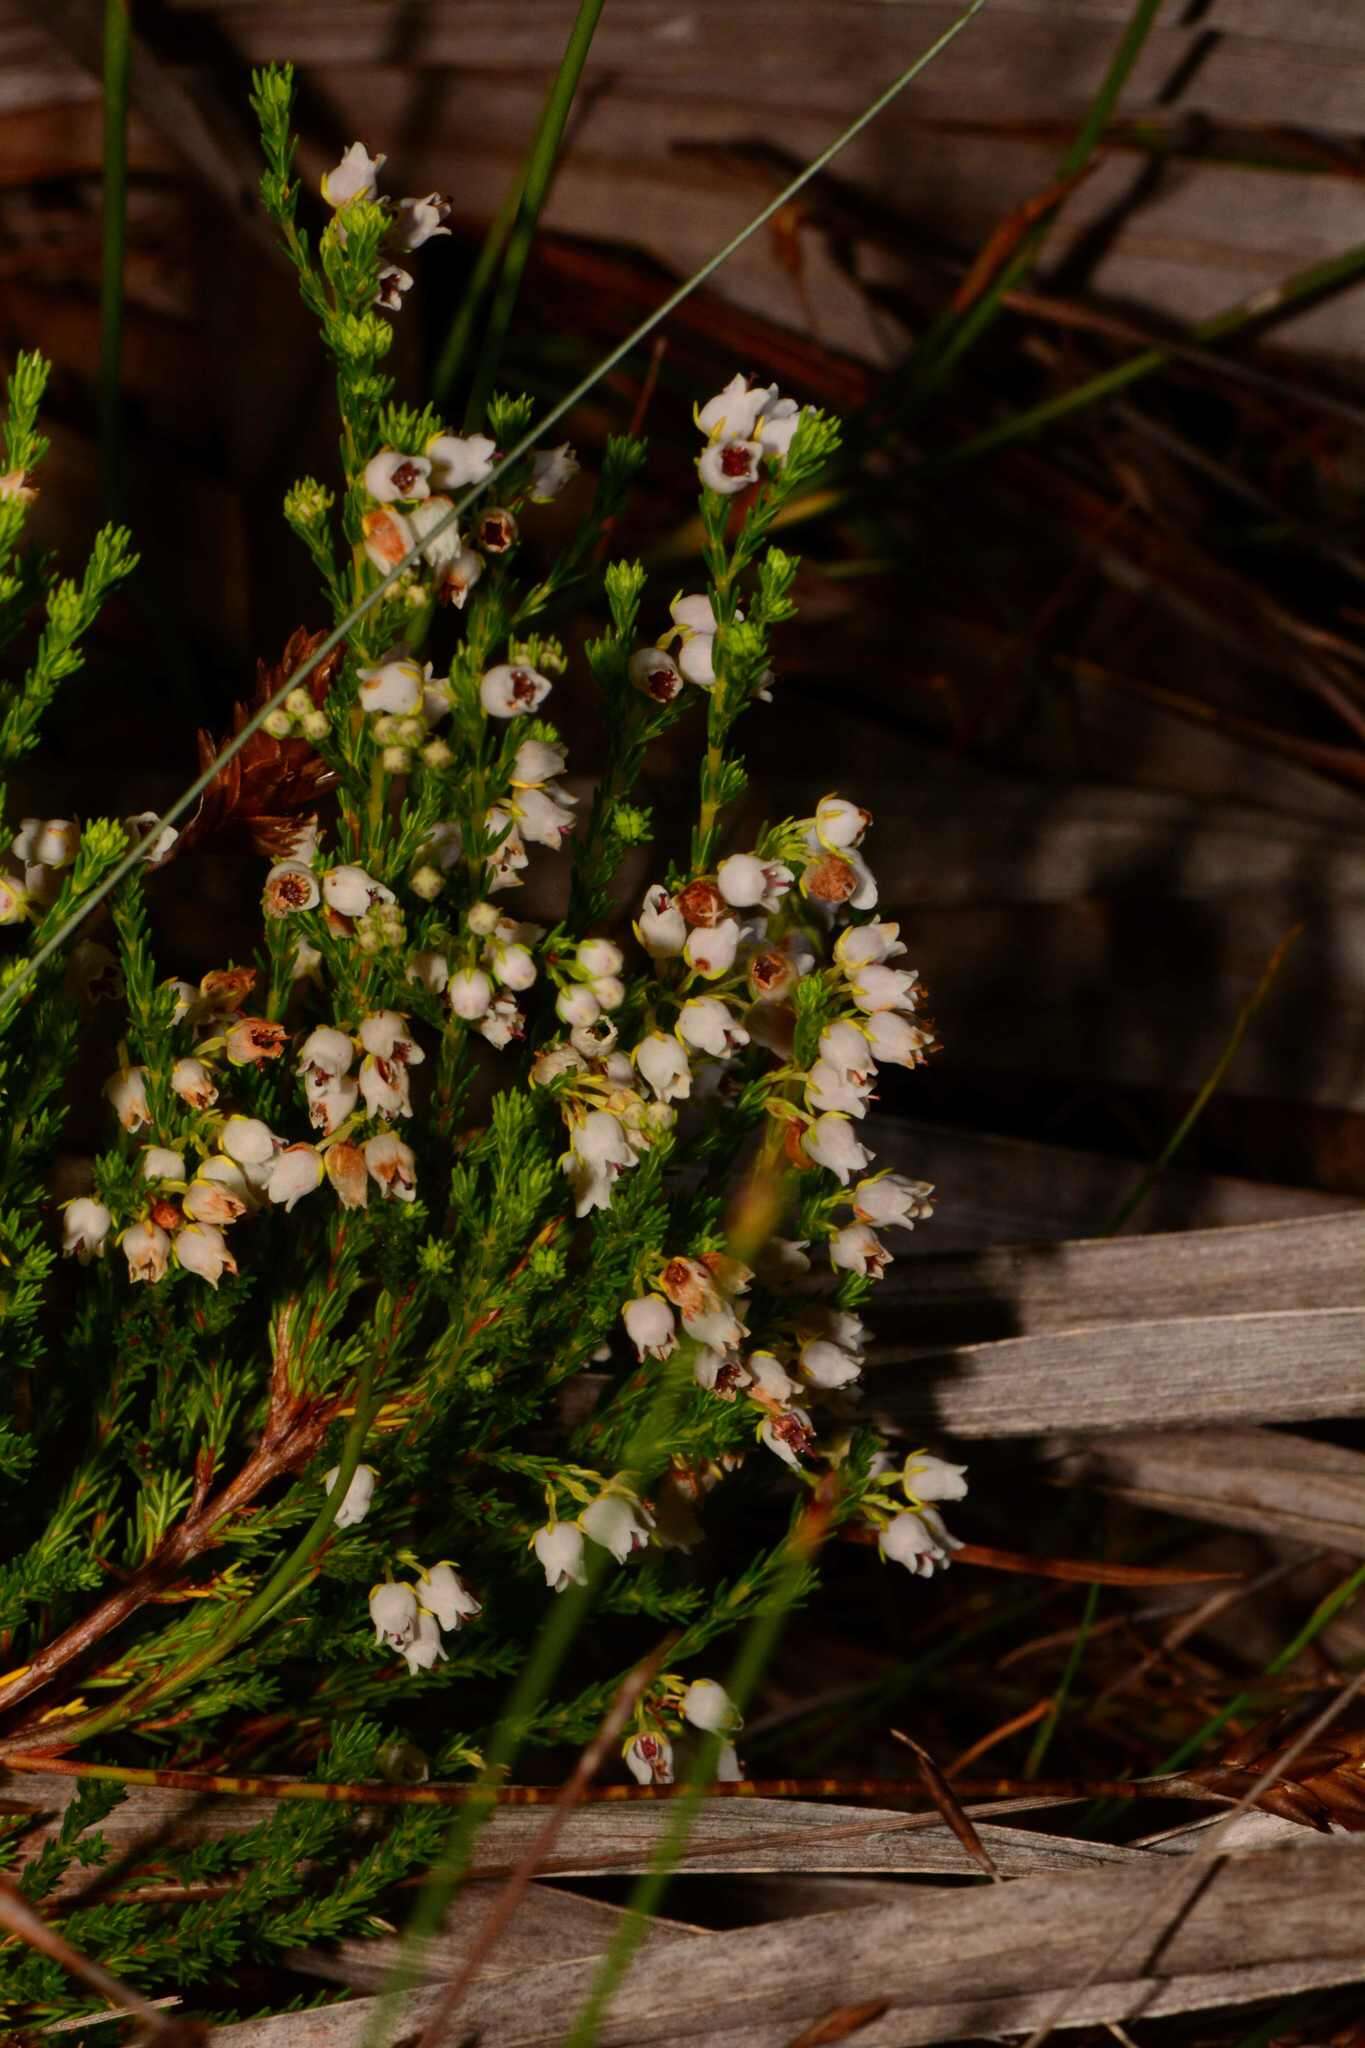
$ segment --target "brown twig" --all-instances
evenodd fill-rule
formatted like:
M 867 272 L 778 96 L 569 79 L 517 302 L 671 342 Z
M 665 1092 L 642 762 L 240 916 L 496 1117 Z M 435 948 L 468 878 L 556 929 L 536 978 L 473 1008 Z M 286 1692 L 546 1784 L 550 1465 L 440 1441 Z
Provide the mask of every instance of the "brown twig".
M 147 1604 L 158 1599 L 187 1567 L 218 1544 L 220 1527 L 239 1514 L 278 1478 L 309 1463 L 341 1408 L 338 1400 L 314 1404 L 299 1396 L 292 1384 L 293 1351 L 289 1340 L 291 1320 L 288 1308 L 278 1318 L 267 1415 L 261 1441 L 236 1476 L 213 1497 L 204 1499 L 164 1535 L 150 1559 L 119 1588 L 35 1653 L 31 1662 L 0 1682 L 0 1711 L 6 1712 L 48 1684 Z M 74 1725 L 58 1738 L 40 1715 L 30 1715 L 0 1740 L 0 1757 L 74 1739 L 80 1730 Z

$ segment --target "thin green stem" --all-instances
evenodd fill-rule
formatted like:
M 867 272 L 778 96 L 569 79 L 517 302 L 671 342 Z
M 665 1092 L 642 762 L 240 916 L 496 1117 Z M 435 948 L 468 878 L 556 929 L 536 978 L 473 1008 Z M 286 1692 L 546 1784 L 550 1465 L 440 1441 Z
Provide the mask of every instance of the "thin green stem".
M 933 474 L 1026 439 L 1052 424 L 1110 397 L 1179 359 L 1180 347 L 1155 344 L 1076 387 L 989 428 L 924 467 Z M 1260 293 L 1194 326 L 1187 339 L 1197 344 L 1211 344 L 1272 320 L 1312 299 L 1365 276 L 1365 243 L 1307 268 L 1268 292 Z
M 474 375 L 465 416 L 466 431 L 480 425 L 497 372 L 540 214 L 549 191 L 567 121 L 605 0 L 580 0 L 577 16 L 549 92 L 529 156 L 516 213 Z
M 1023 236 L 1015 252 L 962 314 L 949 313 L 925 335 L 911 366 L 911 385 L 916 398 L 940 388 L 956 362 L 998 316 L 1005 294 L 1017 286 L 1032 271 L 1061 201 L 1061 196 Z M 1159 12 L 1163 0 L 1137 0 L 1128 25 L 1085 118 L 1059 164 L 1056 181 L 1063 187 L 1080 176 L 1092 157 Z
M 1304 1625 L 1264 1668 L 1262 1678 L 1273 1678 L 1284 1672 L 1316 1639 L 1335 1617 L 1347 1607 L 1365 1587 L 1365 1564 L 1362 1564 L 1335 1589 L 1322 1600 Z M 1156 1774 L 1179 1770 L 1204 1747 L 1228 1722 L 1255 1705 L 1255 1692 L 1248 1690 L 1239 1692 L 1157 1766 Z
M 311 655 L 289 675 L 103 881 L 11 977 L 3 992 L 6 1006 L 20 998 L 29 983 L 121 881 L 144 860 L 164 828 L 184 815 L 229 761 L 245 747 L 270 714 L 367 616 L 440 535 L 455 524 L 488 487 L 488 480 L 472 485 L 431 529 L 321 641 Z M 671 314 L 884 110 L 976 16 L 987 0 L 973 0 L 933 44 L 757 214 L 617 345 L 505 454 L 503 468 L 520 459 Z
M 1182 1118 L 1156 1160 L 1149 1166 L 1117 1210 L 1102 1235 L 1115 1236 L 1144 1200 L 1158 1179 L 1171 1163 L 1223 1081 L 1241 1045 L 1246 1032 L 1271 991 L 1287 953 L 1303 929 L 1295 925 L 1276 946 L 1255 990 L 1241 1009 L 1228 1040 L 1186 1115 Z
M 107 518 L 115 518 L 122 494 L 122 456 L 120 438 L 120 396 L 124 303 L 124 276 L 127 202 L 127 126 L 131 36 L 128 0 L 105 0 L 103 48 L 103 157 L 101 312 L 99 419 L 103 495 Z
M 647 1872 L 637 1882 L 628 1901 L 626 1916 L 601 1962 L 586 1999 L 565 2042 L 565 2048 L 593 2048 L 604 2014 L 649 1928 L 650 1917 L 662 1901 L 714 1776 L 723 1736 L 709 1733 L 703 1740 L 687 1776 L 686 1789 L 674 1803 Z M 803 1579 L 808 1557 L 795 1532 L 781 1579 L 747 1631 L 726 1681 L 726 1690 L 737 1708 L 744 1709 L 772 1652 Z
M 1036 1733 L 1024 1766 L 1023 1775 L 1027 1780 L 1035 1780 L 1039 1775 L 1068 1699 L 1077 1678 L 1095 1620 L 1101 1587 L 1093 1583 L 1088 1589 L 1081 1622 L 1055 1695 Z

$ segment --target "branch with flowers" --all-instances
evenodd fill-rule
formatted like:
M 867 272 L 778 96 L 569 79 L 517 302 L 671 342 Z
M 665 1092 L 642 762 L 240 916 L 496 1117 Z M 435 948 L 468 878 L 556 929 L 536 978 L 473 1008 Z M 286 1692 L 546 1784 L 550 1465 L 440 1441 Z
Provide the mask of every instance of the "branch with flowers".
M 0 1757 L 114 1741 L 124 1757 L 313 1768 L 319 1776 L 477 1771 L 505 1676 L 517 1669 L 553 1595 L 588 1584 L 601 1622 L 601 1673 L 530 1715 L 524 1741 L 581 1741 L 640 1654 L 643 1623 L 668 1623 L 677 1644 L 637 1699 L 622 1766 L 643 1783 L 667 1784 L 690 1736 L 721 1736 L 720 1773 L 737 1775 L 738 1714 L 698 1659 L 771 1600 L 782 1542 L 719 1584 L 705 1554 L 706 1503 L 723 1486 L 875 1530 L 883 1557 L 927 1577 L 956 1547 L 938 1507 L 965 1494 L 963 1469 L 920 1451 L 898 1462 L 859 1411 L 866 1297 L 892 1258 L 886 1235 L 932 1214 L 929 1186 L 876 1168 L 862 1129 L 881 1065 L 921 1066 L 938 1044 L 896 925 L 879 918 L 866 810 L 839 794 L 735 844 L 744 723 L 774 698 L 799 565 L 771 536 L 838 446 L 838 422 L 741 375 L 696 410 L 704 577 L 667 600 L 630 559 L 603 570 L 599 636 L 577 649 L 547 629 L 620 520 L 646 451 L 635 437 L 613 439 L 570 546 L 534 569 L 537 510 L 576 483 L 571 447 L 502 459 L 533 423 L 530 400 L 496 394 L 480 432 L 455 433 L 432 407 L 399 403 L 383 366 L 414 272 L 448 232 L 443 199 L 384 197 L 381 157 L 354 143 L 322 184 L 320 233 L 294 177 L 288 70 L 255 78 L 268 207 L 336 372 L 342 470 L 335 488 L 301 477 L 284 503 L 343 642 L 276 706 L 179 838 L 169 831 L 112 895 L 108 923 L 0 1013 L 13 1210 L 0 1213 L 7 1269 L 0 1470 L 63 1475 L 6 1502 L 10 1558 L 0 1574 Z M 261 863 L 258 945 L 191 981 L 157 951 L 154 890 L 234 809 Z M 127 844 L 119 821 L 21 820 L 0 897 L 15 935 L 69 912 Z M 432 1853 L 421 1828 L 397 1835 L 368 1877 L 301 1904 L 299 1835 L 282 1826 L 253 1874 L 256 1941 L 364 1927 L 379 1889 Z M 82 585 L 53 585 L 35 659 L 0 707 L 0 752 L 24 749 L 105 593 L 131 565 L 125 535 L 101 536 Z M 622 864 L 655 830 L 638 788 L 650 745 L 688 721 L 705 725 L 694 831 L 633 907 L 621 901 Z M 24 615 L 41 568 L 8 568 L 31 492 L 41 372 L 28 365 L 13 386 L 0 508 L 0 618 Z M 550 707 L 557 691 L 596 689 L 608 738 L 592 803 L 580 806 Z M 106 1053 L 100 1148 L 60 1154 L 62 1122 L 84 1131 L 93 1104 L 76 1044 Z M 198 1952 L 147 1938 L 148 1982 L 186 1982 Z M 546 910 L 520 918 L 509 899 L 530 883 Z M 467 525 L 455 496 L 484 488 Z

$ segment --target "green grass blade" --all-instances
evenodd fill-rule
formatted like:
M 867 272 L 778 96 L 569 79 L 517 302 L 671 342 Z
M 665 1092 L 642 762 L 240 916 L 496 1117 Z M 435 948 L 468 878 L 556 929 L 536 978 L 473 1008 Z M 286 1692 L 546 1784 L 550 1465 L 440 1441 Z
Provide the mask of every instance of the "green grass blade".
M 625 1917 L 601 1962 L 587 1997 L 566 2039 L 565 2048 L 593 2048 L 605 2013 L 649 1928 L 650 1915 L 658 1908 L 685 1848 L 690 1832 L 712 1781 L 723 1737 L 710 1734 L 703 1739 L 647 1870 L 632 1889 Z M 778 1639 L 792 1605 L 801 1588 L 809 1557 L 797 1526 L 781 1578 L 766 1605 L 752 1620 L 726 1681 L 726 1691 L 739 1710 L 744 1711 Z
M 480 425 L 496 375 L 541 212 L 551 184 L 567 121 L 605 0 L 580 0 L 577 16 L 548 96 L 529 156 L 516 213 L 475 371 L 465 416 L 465 431 Z
M 929 329 L 911 360 L 910 393 L 918 399 L 941 387 L 958 360 L 999 315 L 1004 295 L 1032 271 L 1056 213 L 1054 206 L 1022 238 L 1017 249 L 982 292 L 961 315 L 949 312 Z M 1138 0 L 1100 87 L 1076 135 L 1058 165 L 1058 182 L 1074 179 L 1086 168 L 1108 123 L 1164 0 Z
M 1113 395 L 1179 359 L 1180 347 L 1155 344 L 1069 391 L 1018 414 L 964 442 L 925 468 L 933 474 L 1034 436 L 1039 430 Z M 1358 280 L 1365 272 L 1365 244 L 1359 244 L 1339 255 L 1305 268 L 1271 291 L 1260 293 L 1192 327 L 1188 339 L 1201 346 L 1215 343 L 1270 320 L 1303 303 Z
M 120 402 L 127 198 L 127 124 L 131 37 L 128 0 L 105 0 L 103 48 L 103 133 L 102 258 L 100 318 L 100 374 L 98 404 L 103 499 L 107 518 L 114 519 L 121 499 L 122 469 Z
M 1304 928 L 1297 924 L 1278 942 L 1256 988 L 1240 1010 L 1228 1040 L 1186 1115 L 1182 1118 L 1156 1160 L 1147 1168 L 1100 1235 L 1116 1235 L 1143 1201 L 1174 1158 L 1223 1081 L 1241 1045 L 1246 1032 L 1271 991 L 1288 952 Z
M 1068 1699 L 1078 1676 L 1098 1608 L 1100 1588 L 1097 1583 L 1089 1587 L 1080 1625 L 1056 1692 L 1047 1712 L 1039 1726 L 1024 1765 L 1023 1776 L 1030 1781 L 1038 1778 Z

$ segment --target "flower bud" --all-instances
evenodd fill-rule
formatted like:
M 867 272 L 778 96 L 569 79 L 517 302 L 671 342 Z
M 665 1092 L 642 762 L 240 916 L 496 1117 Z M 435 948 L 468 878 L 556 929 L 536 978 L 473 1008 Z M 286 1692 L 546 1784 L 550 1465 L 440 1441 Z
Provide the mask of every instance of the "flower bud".
M 409 877 L 409 888 L 422 900 L 433 901 L 440 895 L 445 886 L 445 876 L 436 868 L 429 865 L 423 865 L 414 870 Z

